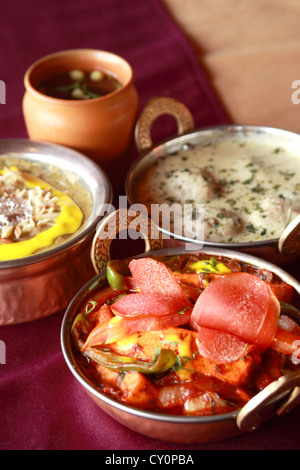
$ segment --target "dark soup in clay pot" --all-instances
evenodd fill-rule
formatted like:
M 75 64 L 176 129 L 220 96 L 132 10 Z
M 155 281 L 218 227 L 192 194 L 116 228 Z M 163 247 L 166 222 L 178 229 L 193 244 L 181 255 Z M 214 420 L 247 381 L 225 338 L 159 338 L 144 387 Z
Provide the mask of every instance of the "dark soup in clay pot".
M 101 97 L 113 92 L 122 86 L 122 83 L 112 75 L 99 70 L 88 71 L 78 70 L 73 70 L 53 75 L 47 78 L 40 83 L 37 90 L 48 96 L 55 98 L 69 100 L 76 100 L 89 99 Z

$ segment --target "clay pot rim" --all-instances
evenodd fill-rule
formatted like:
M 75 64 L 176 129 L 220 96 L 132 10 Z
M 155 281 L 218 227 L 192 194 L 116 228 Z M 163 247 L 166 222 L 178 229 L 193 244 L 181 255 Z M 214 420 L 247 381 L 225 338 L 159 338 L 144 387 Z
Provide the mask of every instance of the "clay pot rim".
M 54 52 L 42 57 L 30 65 L 30 66 L 25 73 L 24 78 L 24 84 L 26 91 L 50 104 L 60 104 L 64 106 L 69 106 L 78 107 L 86 105 L 92 105 L 101 101 L 106 101 L 127 91 L 128 88 L 133 84 L 134 74 L 133 70 L 128 61 L 119 55 L 112 52 L 98 49 L 84 48 L 78 48 L 76 49 L 71 49 Z M 72 56 L 83 55 L 81 54 L 96 55 L 101 54 L 108 57 L 110 56 L 121 63 L 128 68 L 129 77 L 127 81 L 124 82 L 120 88 L 106 95 L 100 97 L 87 100 L 72 100 L 50 97 L 40 92 L 32 85 L 31 80 L 33 72 L 41 65 L 50 60 L 64 56 Z

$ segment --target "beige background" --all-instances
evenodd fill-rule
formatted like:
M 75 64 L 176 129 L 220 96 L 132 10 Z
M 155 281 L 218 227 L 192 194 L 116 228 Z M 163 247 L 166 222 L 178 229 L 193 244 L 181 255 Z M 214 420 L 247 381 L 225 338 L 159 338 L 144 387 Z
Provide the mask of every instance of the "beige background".
M 251 124 L 271 126 L 300 132 L 300 104 L 292 104 L 292 94 L 298 91 L 291 86 L 295 80 L 300 80 L 300 0 L 163 0 L 168 10 L 194 46 L 211 79 L 212 83 L 233 121 L 239 124 Z M 300 99 L 300 90 L 296 98 Z

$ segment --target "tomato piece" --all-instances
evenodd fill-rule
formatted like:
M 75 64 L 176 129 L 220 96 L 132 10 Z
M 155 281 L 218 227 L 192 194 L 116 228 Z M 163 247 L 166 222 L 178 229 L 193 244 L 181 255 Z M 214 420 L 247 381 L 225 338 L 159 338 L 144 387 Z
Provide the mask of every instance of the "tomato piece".
M 120 290 L 116 290 L 109 286 L 106 287 L 96 292 L 89 297 L 88 301 L 85 302 L 81 308 L 81 312 L 87 314 L 98 309 L 105 303 L 109 301 L 111 301 L 115 299 L 120 295 L 124 293 L 124 292 Z
M 178 282 L 199 288 L 204 288 L 208 285 L 209 281 L 208 281 L 203 273 L 181 273 L 175 272 L 177 273 L 174 273 L 175 278 Z
M 197 344 L 200 355 L 220 363 L 228 363 L 236 361 L 248 354 L 254 347 L 232 334 L 210 328 L 202 327 L 198 327 L 198 331 Z
M 127 335 L 140 331 L 157 331 L 173 327 L 185 325 L 189 323 L 192 309 L 187 309 L 182 313 L 178 313 L 160 316 L 144 315 L 132 317 L 121 317 L 117 316 L 110 320 L 96 326 L 90 333 L 82 349 L 83 351 L 88 347 L 92 347 L 109 342 L 111 343 L 116 341 Z
M 198 298 L 202 290 L 203 289 L 199 289 L 187 284 L 181 284 L 182 291 L 183 291 L 186 297 L 186 298 L 190 300 L 192 304 L 194 304 Z
M 122 324 L 128 328 L 129 333 L 133 333 L 137 331 L 156 331 L 165 329 L 171 327 L 181 326 L 189 324 L 192 309 L 186 309 L 181 313 L 173 313 L 166 315 L 159 316 L 145 315 L 138 316 L 131 318 L 123 318 Z
M 290 303 L 292 301 L 294 294 L 294 290 L 293 286 L 290 285 L 285 283 L 271 283 L 270 286 L 274 294 L 280 302 Z
M 292 355 L 298 351 L 299 351 L 298 357 L 300 354 L 300 336 L 290 331 L 278 327 L 275 336 L 270 345 L 271 348 L 277 351 L 282 354 L 288 355 Z
M 98 323 L 95 327 L 90 333 L 82 347 L 83 351 L 89 347 L 101 345 L 105 343 L 113 337 L 115 341 L 129 333 L 128 329 L 126 327 L 122 322 L 122 318 L 120 316 L 120 321 L 115 321 L 119 319 L 114 317 L 113 319 L 109 319 L 101 323 Z
M 139 286 L 137 282 L 133 277 L 129 276 L 125 276 L 125 282 L 128 290 L 133 291 L 139 292 L 140 290 Z
M 260 368 L 258 369 L 257 374 L 255 378 L 255 385 L 258 390 L 262 390 L 272 382 L 280 378 L 283 374 L 283 370 L 285 362 L 284 356 L 280 354 L 276 351 L 269 348 L 265 355 L 262 363 Z
M 260 268 L 252 266 L 253 265 L 244 264 L 243 267 L 243 271 L 248 273 L 253 274 L 257 276 L 263 280 L 268 283 L 271 283 L 273 280 L 274 276 L 272 272 L 264 268 Z
M 109 305 L 105 303 L 105 304 L 102 305 L 93 315 L 89 316 L 90 320 L 95 321 L 95 320 L 99 323 L 103 323 L 104 321 L 109 320 L 112 318 L 113 318 L 113 314 Z
M 198 327 L 206 327 L 232 334 L 249 344 L 255 344 L 260 352 L 267 348 L 275 335 L 280 311 L 280 304 L 271 289 L 269 285 L 257 276 L 252 274 L 241 272 L 218 278 L 209 284 L 200 296 L 195 305 L 191 317 L 191 328 L 197 331 Z
M 135 259 L 130 262 L 129 267 L 133 277 L 137 282 L 140 288 L 140 292 L 146 294 L 151 294 L 168 298 L 176 301 L 181 308 L 187 307 L 190 303 L 190 302 L 185 295 L 181 287 L 176 280 L 173 272 L 166 265 L 151 258 L 143 258 L 139 259 Z
M 176 314 L 181 308 L 181 303 L 176 301 L 176 300 L 151 294 L 133 293 L 124 296 L 117 300 L 111 307 L 114 314 L 122 316 L 131 317 L 143 315 L 157 316 L 166 315 L 173 313 Z

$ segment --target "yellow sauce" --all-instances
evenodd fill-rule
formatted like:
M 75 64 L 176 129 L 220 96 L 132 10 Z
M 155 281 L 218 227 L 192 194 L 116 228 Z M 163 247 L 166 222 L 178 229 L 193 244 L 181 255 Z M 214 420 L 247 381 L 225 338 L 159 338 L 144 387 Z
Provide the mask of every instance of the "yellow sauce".
M 181 380 L 190 380 L 195 372 L 193 365 L 192 335 L 188 334 L 183 336 L 173 328 L 169 328 L 163 331 L 141 331 L 127 335 L 121 338 L 115 337 L 106 341 L 105 344 L 113 344 L 113 350 L 121 355 L 130 355 L 136 351 L 137 344 L 139 347 L 139 353 L 145 359 L 151 360 L 153 358 L 155 350 L 155 346 L 159 345 L 159 347 L 170 349 L 176 352 L 178 359 L 178 368 L 176 369 L 176 373 Z M 111 324 L 116 323 L 120 320 L 118 316 L 110 321 Z
M 220 262 L 212 263 L 212 261 L 210 260 L 200 260 L 190 265 L 190 267 L 198 273 L 202 273 L 209 272 L 222 274 L 231 273 L 231 271 L 224 263 Z
M 120 339 L 113 338 L 115 339 L 106 341 L 106 345 L 111 343 L 116 342 L 118 346 L 123 353 L 127 352 L 134 348 L 138 342 L 138 337 L 139 339 L 138 333 L 135 333 L 128 335 Z
M 193 357 L 192 344 L 191 346 L 192 335 L 187 334 L 182 340 L 179 333 L 167 333 L 165 336 L 165 340 L 169 342 L 177 345 L 178 351 L 178 355 L 182 365 L 182 367 L 176 371 L 178 376 L 181 380 L 191 380 L 192 376 L 195 372 L 192 364 Z
M 54 196 L 58 199 L 57 204 L 62 208 L 55 221 L 55 225 L 50 228 L 39 233 L 32 238 L 14 243 L 4 244 L 0 245 L 0 260 L 5 261 L 23 258 L 32 255 L 38 251 L 52 246 L 54 242 L 58 237 L 74 233 L 81 225 L 83 218 L 83 213 L 77 204 L 66 194 L 56 189 L 44 181 L 28 173 L 22 172 L 22 175 L 26 181 L 26 187 L 33 188 L 38 186 L 43 189 L 48 188 Z M 4 174 L 5 170 L 1 170 L 0 173 Z

